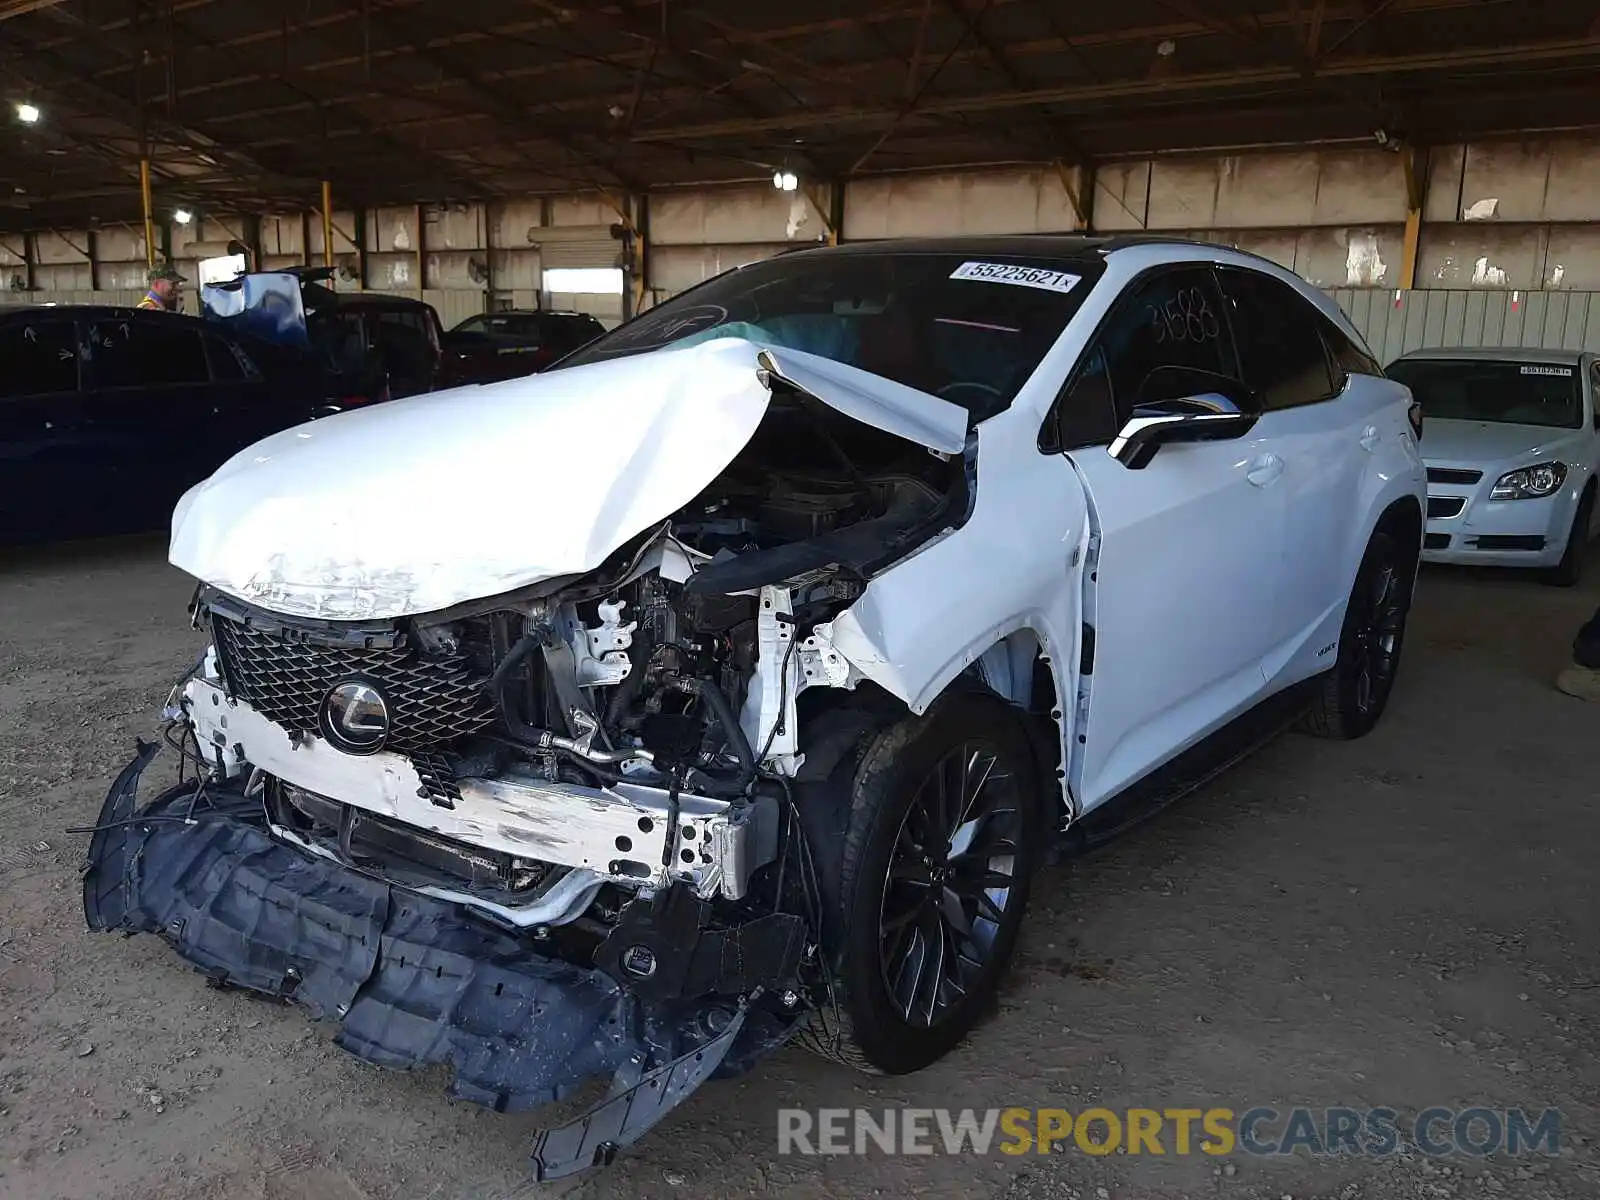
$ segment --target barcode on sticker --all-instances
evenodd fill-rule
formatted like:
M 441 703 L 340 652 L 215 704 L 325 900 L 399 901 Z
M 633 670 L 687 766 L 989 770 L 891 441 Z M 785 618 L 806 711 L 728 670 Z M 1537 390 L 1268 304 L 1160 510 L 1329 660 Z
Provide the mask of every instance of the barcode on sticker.
M 995 282 L 1062 293 L 1070 292 L 1080 281 L 1082 277 L 1064 271 L 1010 264 L 969 261 L 961 264 L 949 278 Z
M 1575 374 L 1571 367 L 1550 366 L 1541 366 L 1523 365 L 1521 369 L 1521 375 L 1548 376 L 1570 378 Z

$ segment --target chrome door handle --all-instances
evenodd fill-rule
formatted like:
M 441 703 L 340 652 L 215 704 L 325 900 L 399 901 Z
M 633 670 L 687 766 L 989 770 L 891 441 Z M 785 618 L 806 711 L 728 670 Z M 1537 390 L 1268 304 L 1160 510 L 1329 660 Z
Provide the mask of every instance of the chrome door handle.
M 1266 486 L 1281 476 L 1285 468 L 1284 460 L 1274 453 L 1266 453 L 1253 460 L 1245 476 L 1251 484 L 1258 487 Z
M 1380 437 L 1377 427 L 1369 424 L 1363 431 L 1360 437 L 1360 443 L 1364 449 L 1370 452 L 1376 448 Z

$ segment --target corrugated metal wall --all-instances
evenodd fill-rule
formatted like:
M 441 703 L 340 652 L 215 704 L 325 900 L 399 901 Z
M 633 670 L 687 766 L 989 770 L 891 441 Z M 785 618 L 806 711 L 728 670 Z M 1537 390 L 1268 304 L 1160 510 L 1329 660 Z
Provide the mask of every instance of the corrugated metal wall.
M 1424 347 L 1530 346 L 1539 348 L 1600 351 L 1600 293 L 1551 291 L 1427 290 L 1401 292 L 1372 289 L 1338 289 L 1331 293 L 1365 337 L 1374 354 L 1385 364 L 1404 353 Z

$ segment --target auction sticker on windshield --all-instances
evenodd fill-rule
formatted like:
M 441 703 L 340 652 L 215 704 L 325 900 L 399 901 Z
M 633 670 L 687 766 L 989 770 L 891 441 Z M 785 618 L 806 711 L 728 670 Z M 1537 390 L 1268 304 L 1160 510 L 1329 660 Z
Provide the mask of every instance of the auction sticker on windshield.
M 970 261 L 962 264 L 951 274 L 950 278 L 996 282 L 1062 293 L 1070 292 L 1081 280 L 1080 276 L 1056 270 L 1012 264 Z
M 1546 376 L 1569 378 L 1573 376 L 1573 369 L 1568 367 L 1550 366 L 1522 366 L 1521 375 Z

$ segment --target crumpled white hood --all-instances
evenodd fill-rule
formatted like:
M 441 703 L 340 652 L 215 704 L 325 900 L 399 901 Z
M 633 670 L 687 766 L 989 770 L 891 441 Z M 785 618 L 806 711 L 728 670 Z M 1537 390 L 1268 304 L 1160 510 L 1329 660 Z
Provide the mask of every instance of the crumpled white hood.
M 967 416 L 960 407 L 852 368 L 792 350 L 765 349 L 740 339 L 724 339 L 488 385 L 423 395 L 330 417 L 273 435 L 232 458 L 182 498 L 174 513 L 169 558 L 174 566 L 228 593 L 280 613 L 340 620 L 381 619 L 431 612 L 554 577 L 592 571 L 628 538 L 672 514 L 706 488 L 751 439 L 770 401 L 765 372 L 788 380 L 855 419 L 949 453 L 961 449 Z

